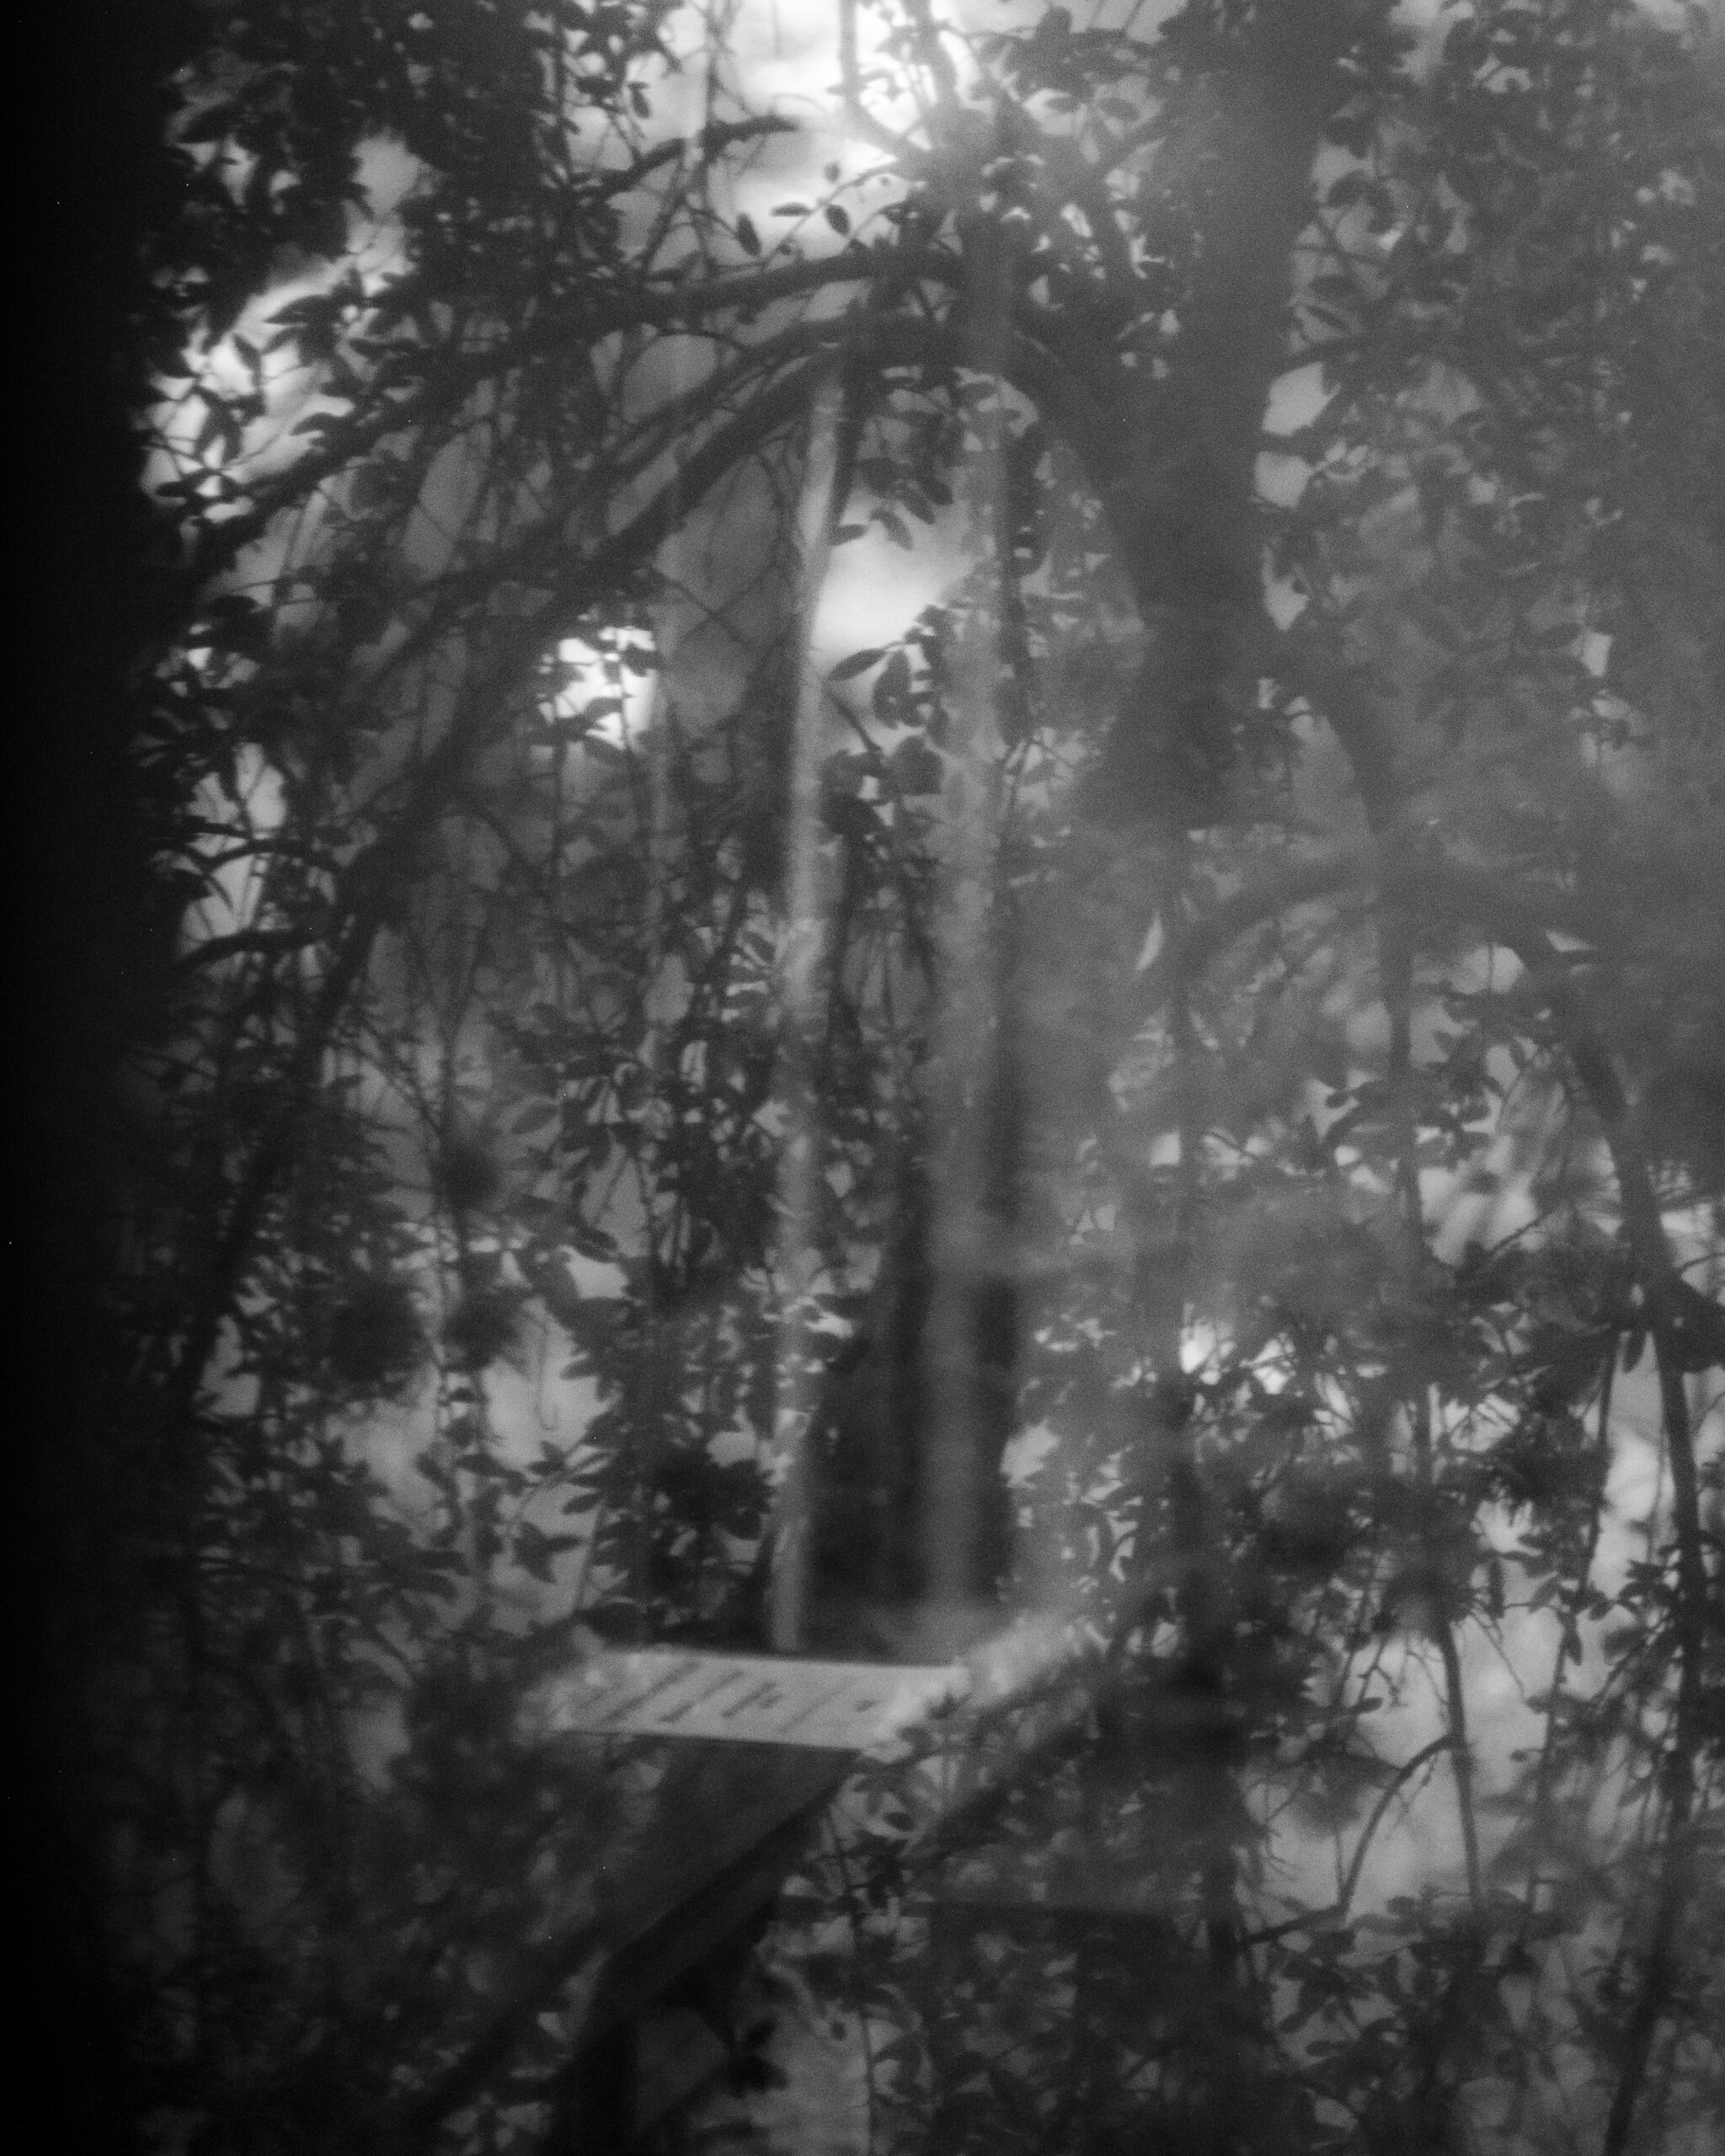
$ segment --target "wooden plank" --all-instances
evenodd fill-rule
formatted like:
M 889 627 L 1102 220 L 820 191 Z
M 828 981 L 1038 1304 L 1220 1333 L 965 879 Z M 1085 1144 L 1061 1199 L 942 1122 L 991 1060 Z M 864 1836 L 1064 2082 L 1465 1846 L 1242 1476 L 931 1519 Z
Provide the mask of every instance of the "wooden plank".
M 857 1753 L 885 1742 L 969 1689 L 971 1675 L 963 1666 L 861 1663 L 662 1648 L 594 1651 L 542 1693 L 538 1708 L 549 1728 L 593 1733 L 708 1740 Z
M 1019 1625 L 959 1665 L 872 1665 L 666 1649 L 594 1650 L 541 1697 L 540 1710 L 548 1726 L 604 1737 L 644 1737 L 668 1756 L 665 1774 L 648 1796 L 649 1822 L 602 1888 L 592 1932 L 605 1943 L 606 1965 L 584 2020 L 577 2057 L 602 2059 L 715 1950 L 742 1939 L 802 1858 L 820 1814 L 863 1753 L 890 1742 L 947 1703 L 965 1697 L 997 1708 L 1066 1660 L 1071 1646 L 1057 1626 Z M 1005 1900 L 953 1886 L 933 1899 L 990 1908 L 1055 1910 L 1046 1882 L 1003 1887 Z

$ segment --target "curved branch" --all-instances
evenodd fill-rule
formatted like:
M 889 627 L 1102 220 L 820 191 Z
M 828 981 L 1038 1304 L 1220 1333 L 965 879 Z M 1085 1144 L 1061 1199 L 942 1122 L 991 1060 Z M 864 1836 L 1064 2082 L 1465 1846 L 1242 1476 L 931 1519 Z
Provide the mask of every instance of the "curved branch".
M 1172 934 L 1166 948 L 1141 975 L 1130 1019 L 1139 1027 L 1170 997 L 1176 978 L 1195 979 L 1242 935 L 1289 908 L 1338 893 L 1379 886 L 1386 898 L 1434 899 L 1451 918 L 1458 914 L 1502 931 L 1496 938 L 1529 963 L 1519 944 L 1555 934 L 1584 936 L 1583 912 L 1567 894 L 1554 887 L 1514 894 L 1483 873 L 1435 858 L 1399 860 L 1373 839 L 1362 838 L 1292 857 Z M 1544 948 L 1550 964 L 1567 973 L 1567 961 L 1547 941 Z
M 1634 1131 L 1629 1105 L 1611 1059 L 1576 995 L 1573 978 L 1578 961 L 1551 942 L 1553 932 L 1575 934 L 1582 928 L 1579 910 L 1562 892 L 1519 893 L 1484 871 L 1454 863 L 1435 854 L 1397 859 L 1386 846 L 1361 840 L 1300 857 L 1233 895 L 1178 934 L 1142 979 L 1133 1022 L 1140 1027 L 1173 992 L 1177 983 L 1191 981 L 1247 931 L 1294 905 L 1348 889 L 1376 887 L 1383 899 L 1409 909 L 1423 903 L 1442 918 L 1469 920 L 1520 959 L 1539 990 L 1605 1138 L 1624 1212 L 1624 1224 L 1648 1300 L 1650 1331 L 1665 1340 L 1677 1398 L 1669 1402 L 1686 1446 L 1690 1422 L 1682 1388 L 1682 1297 L 1672 1292 L 1680 1278 L 1668 1244 L 1648 1163 Z
M 1336 1903 L 1324 1915 L 1339 1924 L 1346 1922 L 1373 1839 L 1395 1799 L 1413 1777 L 1447 1750 L 1455 1751 L 1458 1741 L 1452 1732 L 1449 1731 L 1428 1742 L 1402 1764 L 1383 1790 L 1357 1842 Z M 1304 1918 L 1302 1923 L 1316 1922 L 1316 1918 Z
M 862 318 L 849 314 L 793 324 L 735 365 L 649 414 L 640 425 L 654 436 L 692 430 L 729 400 L 752 394 L 752 401 L 682 459 L 645 508 L 616 532 L 591 534 L 588 552 L 577 554 L 585 569 L 608 568 L 627 550 L 632 573 L 654 550 L 639 548 L 635 534 L 660 511 L 662 541 L 726 472 L 759 447 L 807 402 L 810 360 L 820 373 L 841 346 L 852 339 L 880 365 L 948 362 L 957 355 L 951 334 L 943 323 L 911 314 Z M 362 682 L 367 696 L 425 654 L 465 613 L 502 584 L 561 584 L 555 566 L 579 544 L 570 526 L 579 511 L 564 504 L 473 564 L 430 579 L 400 606 L 424 611 L 418 625 L 384 650 Z M 604 502 L 628 494 L 672 446 L 669 440 L 635 444 L 628 461 L 585 476 L 581 497 Z M 542 610 L 526 622 L 522 636 L 537 657 L 558 636 L 557 616 Z M 750 392 L 749 376 L 803 361 L 796 375 Z M 621 574 L 610 579 L 610 589 L 622 590 Z M 784 382 L 799 385 L 785 401 Z M 583 614 L 595 602 L 591 595 L 580 602 Z M 607 588 L 602 575 L 595 593 Z
M 457 412 L 478 387 L 550 352 L 590 345 L 633 327 L 675 329 L 727 312 L 752 312 L 777 302 L 834 285 L 890 277 L 903 284 L 927 278 L 952 283 L 959 271 L 952 252 L 921 243 L 912 249 L 851 249 L 770 268 L 756 269 L 667 291 L 637 291 L 577 314 L 544 312 L 526 332 L 497 346 L 445 361 L 419 393 L 387 403 L 362 426 L 333 426 L 323 448 L 302 455 L 273 482 L 256 491 L 251 508 L 202 528 L 187 568 L 191 581 L 200 584 L 227 570 L 279 515 L 302 503 L 322 484 L 349 468 L 361 456 L 393 436 Z
M 215 937 L 190 946 L 177 960 L 177 969 L 183 974 L 194 973 L 222 963 L 233 957 L 243 955 L 281 955 L 307 948 L 317 940 L 314 936 L 288 929 L 269 930 L 248 929 Z
M 773 135 L 798 132 L 797 123 L 780 115 L 767 114 L 730 122 L 713 123 L 692 137 L 676 136 L 655 145 L 626 167 L 604 175 L 600 191 L 608 199 L 628 192 L 653 172 L 686 156 L 692 142 L 704 161 L 709 161 L 724 150 L 739 143 Z
M 908 313 L 882 314 L 858 308 L 791 324 L 759 347 L 745 350 L 735 364 L 645 416 L 640 426 L 655 436 L 675 434 L 702 423 L 728 400 L 746 392 L 749 377 L 794 361 L 841 357 L 879 366 L 975 364 L 959 326 L 949 321 Z M 431 617 L 383 654 L 366 684 L 369 691 L 416 659 L 444 633 L 449 615 L 501 583 L 526 581 L 569 547 L 569 510 L 544 515 L 531 529 L 469 568 L 443 576 L 404 604 L 432 604 Z M 1059 361 L 1028 336 L 1016 335 L 999 358 L 1001 374 L 1049 418 L 1055 430 L 1078 446 L 1081 430 L 1085 451 L 1096 451 L 1095 403 Z M 726 448 L 732 430 L 722 429 L 690 456 L 668 483 L 667 497 L 674 505 L 681 486 L 685 514 L 721 474 L 693 477 L 711 457 L 720 466 L 745 452 Z M 590 480 L 584 492 L 601 500 L 626 489 L 669 446 L 657 440 L 638 446 L 631 462 Z M 596 537 L 595 549 L 607 552 L 625 541 Z M 753 405 L 737 419 L 746 435 L 752 431 Z M 529 631 L 538 633 L 544 617 L 534 616 Z
M 1348 841 L 1314 852 L 1294 857 L 1190 921 L 1174 927 L 1162 952 L 1140 976 L 1134 1000 L 1126 1014 L 1130 1031 L 1135 1033 L 1173 995 L 1178 982 L 1194 980 L 1242 935 L 1291 907 L 1332 894 L 1365 886 L 1375 869 L 1378 851 L 1369 841 Z

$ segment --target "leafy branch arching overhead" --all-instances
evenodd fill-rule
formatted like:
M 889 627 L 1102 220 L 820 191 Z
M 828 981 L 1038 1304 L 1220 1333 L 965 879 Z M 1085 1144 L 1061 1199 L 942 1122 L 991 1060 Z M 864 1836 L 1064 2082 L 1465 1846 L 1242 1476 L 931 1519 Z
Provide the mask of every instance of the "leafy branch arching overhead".
M 943 1820 L 900 1846 L 905 1769 L 835 1876 L 868 1876 L 837 1987 L 873 2035 L 878 2129 L 939 2147 L 1659 2147 L 1717 2100 L 1717 1898 L 1722 995 L 1725 114 L 1705 29 L 1608 0 L 1492 0 L 1434 14 L 1360 0 L 1194 0 L 1176 9 L 857 8 L 775 29 L 746 8 L 235 2 L 181 80 L 186 207 L 152 252 L 163 322 L 150 478 L 181 543 L 180 618 L 145 665 L 138 808 L 179 921 L 169 990 L 126 1076 L 131 1159 L 113 1319 L 126 1360 L 87 1441 L 104 1489 L 86 1654 L 91 1790 L 143 2104 L 201 2146 L 561 2147 L 596 1851 L 626 1844 L 653 1801 L 591 1747 L 531 1732 L 533 1687 L 592 1634 L 930 1653 L 1029 1603 L 1074 1628 L 1055 1705 L 976 1726 Z M 921 581 L 878 644 L 835 645 L 830 607 L 897 553 Z M 1402 1806 L 1447 1854 L 1398 1897 L 1386 1853 Z M 1072 1882 L 1109 1875 L 1158 1973 Z M 895 1867 L 945 1916 L 883 1919 Z

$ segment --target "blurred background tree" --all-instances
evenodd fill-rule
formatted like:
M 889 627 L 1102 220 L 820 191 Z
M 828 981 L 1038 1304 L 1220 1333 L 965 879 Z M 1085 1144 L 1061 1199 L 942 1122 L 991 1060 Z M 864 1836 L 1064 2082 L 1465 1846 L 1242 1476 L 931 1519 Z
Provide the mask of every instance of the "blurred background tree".
M 916 3 L 766 24 L 744 8 L 237 3 L 211 9 L 170 76 L 180 204 L 147 215 L 135 324 L 147 495 L 167 546 L 126 703 L 136 995 L 115 1013 L 81 1252 L 104 1251 L 101 1325 L 55 1465 L 61 1788 L 100 1913 L 124 2069 L 109 2113 L 137 2146 L 550 2148 L 595 1866 L 651 1810 L 638 1766 L 535 1721 L 535 1687 L 593 1635 L 937 1658 L 1033 1609 L 1067 1628 L 1050 1697 L 959 1731 L 957 1759 L 868 1784 L 826 1907 L 853 1920 L 825 1981 L 869 2036 L 879 2143 L 940 2148 L 1701 2148 L 1718 2111 L 1719 1251 L 1725 1052 L 1720 899 L 1725 109 L 1704 19 L 1599 0 L 1495 0 L 1435 12 L 1342 0 L 937 14 Z M 1382 1856 L 1405 1812 L 1432 1855 L 1405 1894 Z M 853 625 L 897 554 L 911 596 Z

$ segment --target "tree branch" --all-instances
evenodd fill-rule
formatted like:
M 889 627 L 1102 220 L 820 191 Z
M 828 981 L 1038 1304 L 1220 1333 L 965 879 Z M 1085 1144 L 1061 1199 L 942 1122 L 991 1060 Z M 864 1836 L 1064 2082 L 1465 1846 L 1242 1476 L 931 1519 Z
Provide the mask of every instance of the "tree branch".
M 255 490 L 252 507 L 203 527 L 187 568 L 190 580 L 199 586 L 225 572 L 281 513 L 303 503 L 319 486 L 348 469 L 385 440 L 458 411 L 476 389 L 549 352 L 589 346 L 634 326 L 672 329 L 729 312 L 749 312 L 832 285 L 892 277 L 905 284 L 926 277 L 952 282 L 959 270 L 950 250 L 921 244 L 905 253 L 894 248 L 850 249 L 772 268 L 755 269 L 668 291 L 644 288 L 572 314 L 545 311 L 528 331 L 476 353 L 443 362 L 419 393 L 389 402 L 364 426 L 333 426 L 323 449 L 302 454 L 274 481 Z
M 1345 1924 L 1372 1842 L 1392 1802 L 1414 1774 L 1447 1750 L 1453 1750 L 1455 1740 L 1452 1731 L 1449 1730 L 1427 1743 L 1396 1769 L 1389 1784 L 1384 1788 L 1357 1842 L 1336 1903 L 1324 1916 Z M 1300 1922 L 1315 1922 L 1319 1919 L 1309 1917 Z

